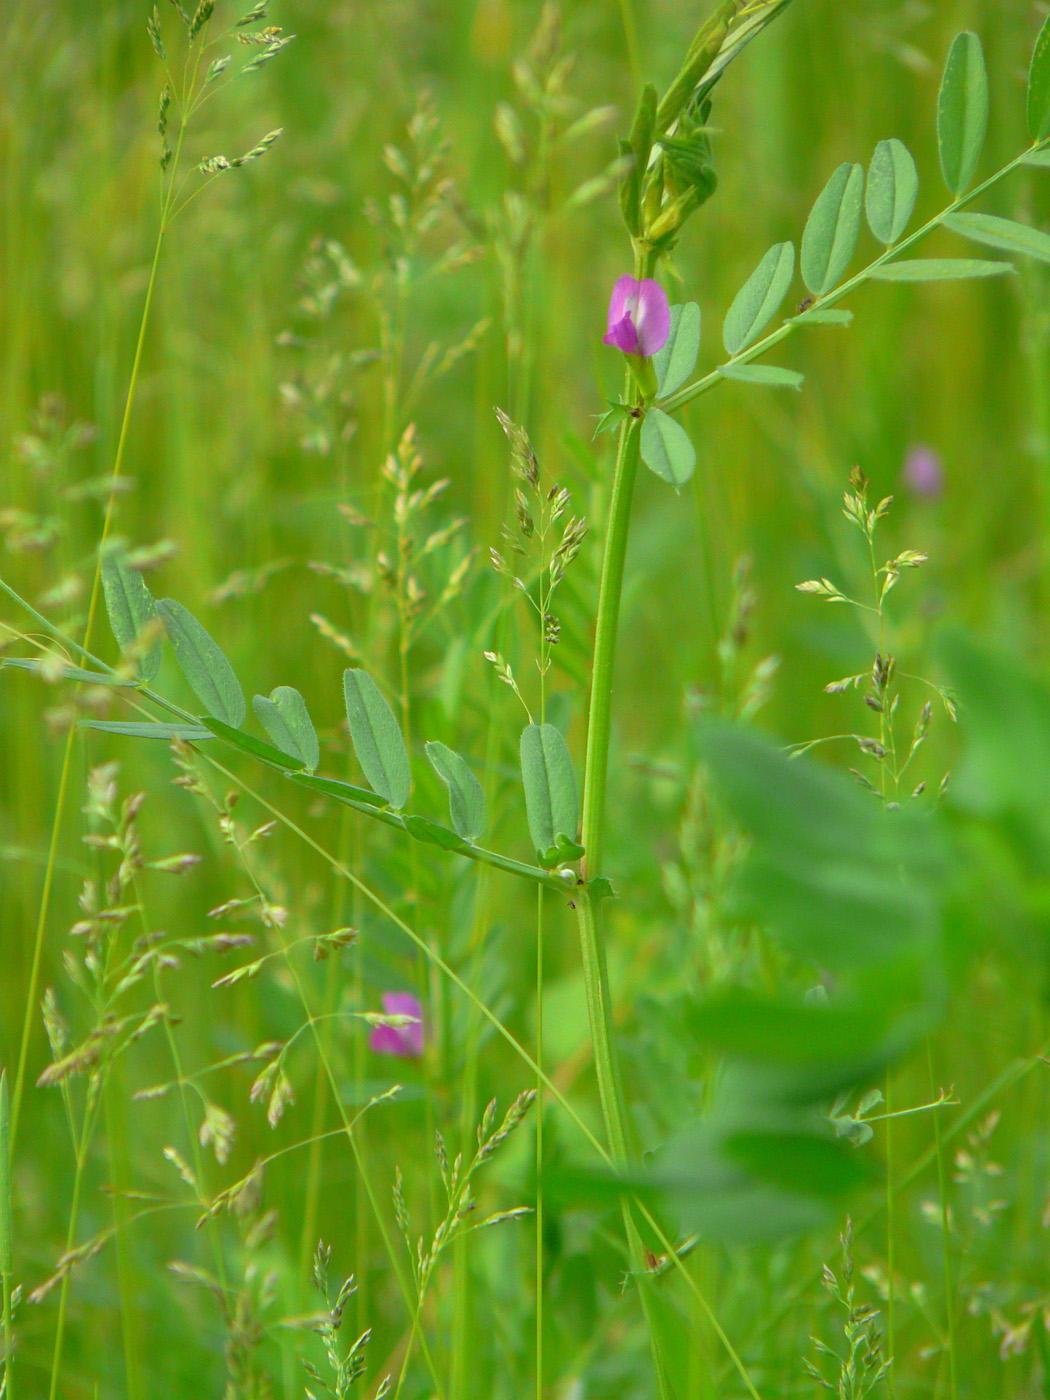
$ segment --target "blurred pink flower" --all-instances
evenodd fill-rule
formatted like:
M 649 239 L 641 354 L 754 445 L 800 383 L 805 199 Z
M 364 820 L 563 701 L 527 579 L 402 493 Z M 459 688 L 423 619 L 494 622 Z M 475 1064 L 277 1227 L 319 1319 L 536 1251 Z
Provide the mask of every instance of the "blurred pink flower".
M 914 444 L 907 450 L 902 471 L 902 478 L 906 486 L 916 495 L 930 500 L 938 498 L 942 494 L 944 483 L 944 468 L 939 454 L 930 446 L 923 444 Z
M 386 992 L 381 997 L 384 1015 L 393 1016 L 402 1016 L 415 1018 L 411 1024 L 399 1026 L 380 1025 L 373 1027 L 369 1039 L 369 1047 L 374 1053 L 405 1058 L 417 1058 L 423 1055 L 424 1037 L 421 1003 L 412 993 Z
M 670 328 L 670 310 L 667 296 L 658 282 L 653 279 L 638 280 L 626 274 L 615 282 L 608 313 L 608 328 L 603 342 L 627 353 L 649 358 L 662 348 L 668 339 Z

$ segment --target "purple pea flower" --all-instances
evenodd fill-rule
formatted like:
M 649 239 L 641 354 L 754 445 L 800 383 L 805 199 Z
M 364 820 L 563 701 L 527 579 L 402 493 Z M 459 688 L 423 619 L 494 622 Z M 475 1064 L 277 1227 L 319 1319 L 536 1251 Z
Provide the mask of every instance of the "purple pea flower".
M 940 455 L 931 447 L 924 444 L 914 444 L 906 453 L 902 474 L 903 481 L 915 495 L 930 500 L 936 499 L 942 494 L 944 483 L 944 470 Z
M 670 328 L 670 310 L 667 296 L 658 282 L 653 279 L 636 279 L 628 274 L 616 280 L 608 311 L 608 329 L 603 341 L 627 354 L 649 358 L 661 349 L 668 339 Z
M 422 1056 L 424 1048 L 424 1036 L 421 1003 L 412 993 L 386 992 L 381 997 L 384 1015 L 393 1016 L 403 1016 L 415 1018 L 411 1024 L 401 1026 L 379 1025 L 372 1028 L 369 1040 L 369 1047 L 374 1053 L 405 1058 L 417 1058 Z

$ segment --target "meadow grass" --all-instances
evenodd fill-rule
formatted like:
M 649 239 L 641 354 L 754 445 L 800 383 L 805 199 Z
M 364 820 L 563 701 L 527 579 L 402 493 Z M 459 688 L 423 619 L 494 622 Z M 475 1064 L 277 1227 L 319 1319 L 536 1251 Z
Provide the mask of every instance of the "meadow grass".
M 444 822 L 448 793 L 421 758 L 425 740 L 462 752 L 481 781 L 496 865 L 459 859 L 214 744 L 137 742 L 71 725 L 160 716 L 144 698 L 5 669 L 0 680 L 0 1239 L 6 1396 L 344 1396 L 754 1397 L 840 1395 L 1037 1396 L 1048 1387 L 1045 872 L 1013 829 L 990 831 L 965 803 L 952 828 L 980 879 L 944 896 L 960 938 L 936 945 L 934 1024 L 820 1107 L 826 1137 L 865 1173 L 786 1236 L 693 1218 L 643 1182 L 664 1143 L 718 1108 L 734 1071 L 694 1033 L 693 1007 L 736 989 L 784 999 L 836 981 L 769 933 L 739 894 L 748 846 L 696 740 L 698 717 L 740 718 L 901 800 L 922 781 L 930 805 L 968 747 L 965 707 L 954 724 L 940 629 L 959 624 L 1045 674 L 1050 580 L 1050 332 L 1045 264 L 1019 260 L 1019 276 L 949 285 L 858 285 L 852 323 L 789 336 L 775 358 L 806 377 L 801 396 L 725 381 L 681 410 L 699 462 L 682 493 L 639 470 L 616 596 L 597 603 L 614 473 L 630 465 L 635 431 L 593 437 L 598 413 L 634 384 L 602 337 L 610 287 L 634 260 L 619 214 L 615 136 L 627 133 L 642 82 L 670 85 L 705 13 L 659 0 L 549 4 L 475 0 L 276 4 L 198 62 L 194 47 L 241 16 L 225 5 L 193 35 L 166 0 L 151 44 L 149 6 L 11 3 L 0 32 L 9 101 L 0 117 L 3 484 L 0 577 L 34 612 L 4 596 L 4 656 L 30 656 L 58 629 L 73 665 L 118 664 L 103 610 L 99 547 L 119 540 L 154 592 L 185 603 L 256 692 L 290 684 L 309 700 L 325 775 L 360 784 L 339 678 L 348 666 L 375 676 L 413 753 L 411 811 Z M 658 270 L 673 300 L 702 308 L 701 372 L 722 362 L 721 318 L 767 247 L 798 235 L 830 171 L 893 134 L 908 142 L 922 176 L 915 228 L 944 209 L 934 117 L 944 55 L 962 27 L 982 37 L 993 107 L 978 182 L 1023 151 L 1028 60 L 1047 7 L 1029 3 L 794 0 L 719 82 L 710 123 L 718 185 Z M 519 734 L 529 718 L 563 733 L 585 783 L 584 874 L 612 879 L 616 900 L 539 875 L 521 790 Z M 425 1054 L 396 1060 L 369 1049 L 388 992 L 412 993 L 425 1009 Z M 1046 219 L 1046 170 L 1031 168 L 993 185 L 979 207 L 1038 227 Z M 872 504 L 893 494 L 874 547 L 841 508 L 859 466 Z M 607 752 L 587 747 L 591 668 L 612 700 Z M 944 463 L 944 489 L 923 495 L 901 473 L 919 443 Z M 908 549 L 930 556 L 883 600 L 871 569 Z M 199 713 L 169 649 L 152 689 L 194 717 Z M 216 56 L 247 62 L 274 50 L 259 70 L 199 88 Z M 799 582 L 828 578 L 868 611 L 799 595 Z M 897 693 L 915 759 L 892 750 L 886 723 Z M 938 227 L 915 256 L 958 256 L 959 239 Z M 575 521 L 564 578 L 553 588 L 552 553 Z M 195 82 L 205 98 L 182 133 L 179 100 Z M 866 232 L 852 272 L 881 252 Z

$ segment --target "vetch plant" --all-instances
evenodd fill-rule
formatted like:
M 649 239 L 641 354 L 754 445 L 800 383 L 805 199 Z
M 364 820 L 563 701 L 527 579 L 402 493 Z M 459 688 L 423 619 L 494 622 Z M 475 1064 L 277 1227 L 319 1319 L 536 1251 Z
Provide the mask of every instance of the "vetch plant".
M 323 708 L 286 683 L 251 698 L 219 641 L 179 600 L 156 598 L 123 549 L 110 547 L 107 511 L 87 629 L 79 645 L 5 582 L 0 586 L 64 652 L 3 658 L 5 666 L 108 690 L 129 709 L 119 721 L 81 712 L 78 729 L 170 744 L 186 791 L 211 809 L 212 826 L 249 883 L 231 908 L 253 908 L 270 944 L 261 956 L 215 983 L 242 992 L 271 961 L 305 1018 L 286 1040 L 267 1044 L 251 1091 L 276 1131 L 294 1102 L 288 1048 L 309 1032 L 408 1315 L 395 1393 L 403 1393 L 418 1346 L 439 1396 L 444 1358 L 427 1341 L 439 1264 L 471 1232 L 531 1210 L 497 1211 L 473 1224 L 473 1175 L 511 1138 L 538 1097 L 561 1111 L 590 1160 L 563 1175 L 579 1203 L 616 1200 L 624 1218 L 617 1263 L 626 1265 L 625 1305 L 644 1323 L 660 1400 L 683 1393 L 685 1369 L 673 1343 L 681 1322 L 670 1279 L 715 1336 L 741 1388 L 756 1400 L 759 1386 L 688 1261 L 696 1238 L 734 1243 L 814 1228 L 867 1180 L 862 1156 L 834 1138 L 825 1107 L 864 1130 L 875 1103 L 869 1088 L 852 1116 L 843 1111 L 853 1094 L 907 1051 L 946 1008 L 945 886 L 954 848 L 947 827 L 901 800 L 901 785 L 930 725 L 926 706 L 907 741 L 896 730 L 899 698 L 883 603 L 903 572 L 924 562 L 915 550 L 878 563 L 874 536 L 890 502 L 869 503 L 864 478 L 854 475 L 845 508 L 871 554 L 873 602 L 863 603 L 824 578 L 801 586 L 833 603 L 856 603 L 879 636 L 873 668 L 834 684 L 863 690 L 879 734 L 850 736 L 878 766 L 877 804 L 839 775 L 788 758 L 738 726 L 695 723 L 689 735 L 729 816 L 747 836 L 738 907 L 761 948 L 761 985 L 703 988 L 682 1021 L 703 1070 L 704 1093 L 666 1141 L 640 1149 L 610 984 L 607 918 L 621 877 L 605 861 L 609 812 L 620 791 L 610 783 L 615 671 L 634 491 L 640 463 L 680 492 L 696 472 L 697 449 L 677 414 L 716 386 L 801 389 L 800 371 L 759 361 L 800 327 L 848 328 L 853 314 L 838 304 L 866 282 L 921 283 L 1004 276 L 1016 254 L 1050 264 L 1050 235 L 966 206 L 1021 167 L 1050 167 L 1050 21 L 1035 47 L 1027 94 L 1028 148 L 975 187 L 990 105 L 981 41 L 970 32 L 953 41 L 941 83 L 936 122 L 947 207 L 910 233 L 920 181 L 915 160 L 897 138 L 880 141 L 867 168 L 845 161 L 819 192 L 799 239 L 775 242 L 724 312 L 721 351 L 697 378 L 703 323 L 697 301 L 670 306 L 657 275 L 693 216 L 714 193 L 712 105 L 732 59 L 785 9 L 789 0 L 727 0 L 700 30 L 664 95 L 646 86 L 619 151 L 620 205 L 635 266 L 614 285 L 604 342 L 627 356 L 622 393 L 598 424 L 617 432 L 614 466 L 598 477 L 593 514 L 603 525 L 582 770 L 577 774 L 572 735 L 545 688 L 562 636 L 554 599 L 567 599 L 588 528 L 559 479 L 546 483 L 526 427 L 501 414 L 514 465 L 513 525 L 492 557 L 497 574 L 525 599 L 537 623 L 538 701 L 500 649 L 503 605 L 487 612 L 473 639 L 524 705 L 527 721 L 516 743 L 491 745 L 484 770 L 422 728 L 409 679 L 415 641 L 464 586 L 471 552 L 458 559 L 431 605 L 424 572 L 466 524 L 416 534 L 446 479 L 426 485 L 415 431 L 402 425 L 407 408 L 447 362 L 425 351 L 406 387 L 406 318 L 414 257 L 444 206 L 435 123 L 422 108 L 412 128 L 414 159 L 393 148 L 386 163 L 407 189 L 375 219 L 396 250 L 381 280 L 381 433 L 394 529 L 367 568 L 339 579 L 360 588 L 363 617 L 391 619 L 369 639 L 396 659 L 397 679 L 388 685 L 379 655 L 352 655 L 342 677 L 343 730 L 314 725 Z M 445 1204 L 414 1239 L 400 1172 L 393 1207 L 410 1254 L 411 1278 L 392 1247 L 359 1132 L 359 1117 L 396 1094 L 383 1089 L 350 1115 L 327 1040 L 314 1010 L 296 955 L 300 944 L 338 954 L 349 932 L 283 937 L 288 913 L 257 853 L 278 822 L 294 833 L 368 912 L 354 955 L 379 928 L 395 933 L 535 1078 L 498 1127 L 486 1109 L 473 1158 L 450 1161 L 440 1131 L 435 1140 Z M 103 1075 L 116 1055 L 154 1026 L 171 1028 L 165 1004 L 113 1021 L 118 997 L 152 970 L 157 951 L 119 948 L 139 859 L 132 809 L 116 807 L 109 768 L 91 779 L 91 803 L 120 866 L 105 887 L 84 890 L 83 962 L 70 964 L 97 1016 L 72 1051 L 52 1000 L 45 1011 L 56 1060 L 45 1076 L 73 1106 L 69 1080 L 85 1076 L 89 1091 L 75 1123 L 76 1183 L 68 1249 L 48 1283 L 62 1288 L 51 1392 L 58 1394 L 69 1277 L 98 1244 L 76 1242 L 80 1188 Z M 476 977 L 481 954 L 464 960 L 436 938 L 421 896 L 420 856 L 462 873 L 454 857 L 522 881 L 536 896 L 536 1050 L 509 1030 L 495 990 Z M 575 914 L 602 1135 L 547 1066 L 543 1050 L 544 912 L 553 894 Z M 385 993 L 380 1014 L 352 1005 L 377 1056 L 430 1061 L 449 1030 L 438 998 L 405 993 Z M 228 757 L 260 763 L 275 786 L 345 817 L 335 848 L 265 795 L 266 820 L 246 835 L 234 814 L 240 787 L 218 799 L 200 772 L 229 781 Z M 177 147 L 162 146 L 165 230 L 182 187 L 174 185 L 186 122 L 229 66 L 223 54 L 201 71 L 212 6 L 184 17 L 186 61 Z M 855 1304 L 848 1228 L 845 1275 L 827 1285 L 846 1310 L 847 1355 L 831 1388 L 858 1400 L 885 1376 L 871 1313 Z M 260 1386 L 258 1353 L 274 1291 L 268 1271 L 250 1269 L 229 1310 L 232 1386 Z M 543 1161 L 542 1112 L 537 1114 L 537 1395 L 544 1395 L 545 1191 L 560 1169 Z M 267 1245 L 260 1166 L 206 1204 L 202 1221 L 242 1207 L 253 1248 Z M 360 1376 L 360 1341 L 342 1355 L 336 1337 L 348 1286 L 328 1309 L 321 1331 L 340 1396 Z M 551 45 L 518 75 L 548 129 L 560 83 Z M 1009 257 L 910 257 L 915 244 L 938 228 Z M 242 21 L 252 72 L 288 42 L 255 8 Z M 6 1191 L 27 1064 L 29 1006 L 9 1126 L 0 1133 L 0 1209 Z M 323 457 L 347 434 L 344 413 L 320 393 L 309 408 L 325 421 L 309 439 Z M 206 1099 L 203 1141 L 224 1166 L 235 1144 L 231 1117 Z M 120 658 L 111 666 L 91 646 L 94 597 L 103 597 Z M 800 980 L 818 970 L 830 993 L 807 1003 L 775 984 L 778 967 Z M 11 1392 L 11 1262 L 0 1218 L 7 1388 Z M 366 871 L 379 825 L 396 852 L 381 893 Z M 513 831 L 490 809 L 493 770 L 516 792 Z M 196 169 L 211 180 L 265 152 L 268 136 L 241 158 L 206 157 Z M 206 1193 L 199 1170 L 175 1152 L 167 1158 L 200 1205 Z M 193 700 L 173 701 L 160 679 L 169 652 Z M 527 406 L 525 348 L 516 346 L 511 404 Z M 849 274 L 865 223 L 880 249 L 862 270 Z M 799 270 L 805 292 L 795 311 L 771 330 Z M 471 261 L 474 247 L 453 247 L 435 265 L 442 272 Z M 341 294 L 356 281 L 331 244 L 327 250 Z M 758 707 L 769 667 L 738 702 L 741 713 Z M 328 1305 L 327 1255 L 320 1252 L 314 1278 Z M 42 914 L 29 984 L 34 1002 L 44 925 Z M 149 27 L 160 61 L 168 62 L 158 18 Z M 133 395 L 130 391 L 114 467 L 120 466 Z M 501 140 L 514 149 L 513 121 L 504 114 Z M 440 788 L 418 764 L 421 747 Z

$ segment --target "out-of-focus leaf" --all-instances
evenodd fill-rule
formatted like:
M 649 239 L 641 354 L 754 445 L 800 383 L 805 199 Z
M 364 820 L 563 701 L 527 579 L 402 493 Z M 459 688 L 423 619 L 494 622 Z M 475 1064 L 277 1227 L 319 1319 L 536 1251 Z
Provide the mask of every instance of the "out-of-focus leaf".
M 139 650 L 139 636 L 157 615 L 156 603 L 139 570 L 132 568 L 121 551 L 115 550 L 103 554 L 100 569 L 105 604 L 112 631 L 122 652 Z M 162 642 L 159 636 L 139 658 L 138 671 L 142 683 L 148 684 L 157 676 L 162 660 Z
M 1044 23 L 1036 40 L 1030 65 L 1027 96 L 1027 122 L 1029 134 L 1034 141 L 1044 141 L 1050 134 L 1050 17 Z
M 939 898 L 936 882 L 942 866 L 944 848 L 934 819 L 905 809 L 886 811 L 847 777 L 807 759 L 793 760 L 757 735 L 742 728 L 705 724 L 696 729 L 698 747 L 724 800 L 754 842 L 741 878 L 741 896 L 797 955 L 822 968 L 844 972 L 901 957 L 930 955 L 939 930 Z

